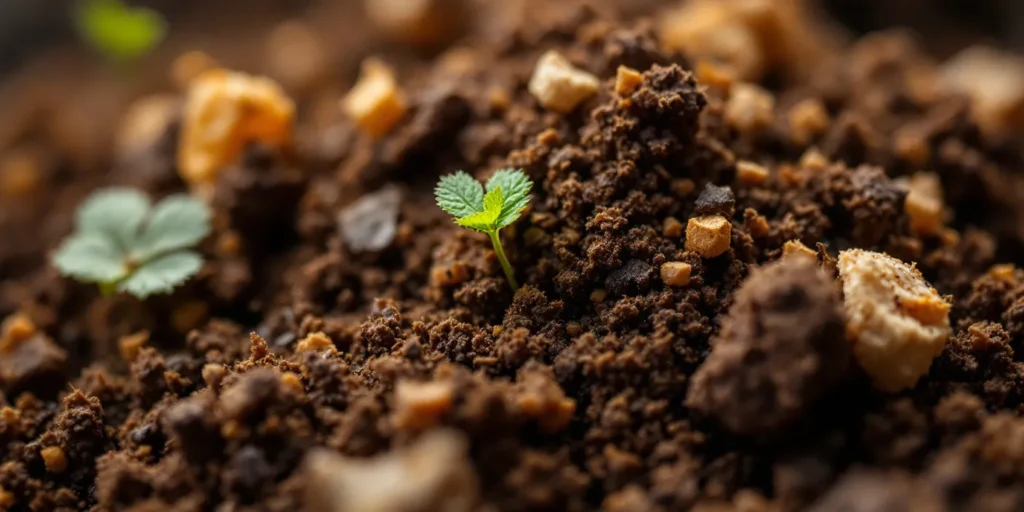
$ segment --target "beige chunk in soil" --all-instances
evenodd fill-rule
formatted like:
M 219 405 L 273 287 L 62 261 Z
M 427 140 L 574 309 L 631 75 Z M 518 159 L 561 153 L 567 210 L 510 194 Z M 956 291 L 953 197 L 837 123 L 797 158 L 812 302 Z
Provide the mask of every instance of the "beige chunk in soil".
M 828 158 L 818 149 L 813 146 L 805 150 L 805 151 L 801 156 L 799 163 L 799 167 L 808 171 L 815 172 L 820 172 L 825 170 L 829 164 Z
M 910 219 L 910 228 L 918 234 L 933 236 L 938 234 L 943 226 L 942 216 L 944 205 L 942 188 L 940 179 L 935 173 L 925 172 L 920 172 L 913 175 L 908 182 L 909 191 L 904 204 L 904 209 Z
M 144 346 L 148 343 L 150 336 L 149 331 L 141 331 L 139 332 L 123 336 L 118 341 L 119 351 L 123 361 L 129 364 L 134 361 Z
M 178 166 L 181 177 L 195 189 L 205 193 L 211 191 L 221 170 L 236 160 L 249 142 L 259 142 L 271 148 L 281 150 L 292 145 L 295 105 L 279 86 L 269 79 L 223 69 L 215 69 L 203 73 L 190 84 L 183 119 L 182 134 L 178 152 Z
M 541 56 L 537 63 L 532 77 L 528 85 L 528 90 L 544 108 L 565 114 L 571 112 L 580 104 L 595 95 L 600 85 L 598 78 L 591 74 L 576 68 L 564 57 L 557 52 L 552 50 Z
M 798 240 L 790 240 L 783 244 L 783 257 L 805 257 L 817 260 L 817 252 L 808 247 Z
M 767 64 L 767 58 L 755 32 L 735 2 L 709 0 L 687 1 L 682 8 L 665 13 L 660 19 L 660 34 L 663 41 L 669 48 L 716 62 L 724 63 L 734 70 L 742 78 L 750 79 L 759 77 L 763 72 Z
M 516 386 L 516 393 L 513 399 L 516 409 L 526 416 L 535 419 L 544 432 L 553 434 L 564 430 L 570 423 L 576 410 L 576 403 L 573 399 L 566 397 L 563 390 L 555 381 L 552 375 L 539 372 L 524 371 L 520 373 Z
M 311 351 L 319 352 L 326 351 L 330 353 L 336 352 L 336 348 L 331 338 L 322 332 L 312 332 L 297 343 L 295 350 L 296 352 Z
M 403 92 L 399 87 L 392 69 L 379 59 L 369 58 L 363 62 L 359 80 L 342 101 L 342 109 L 346 114 L 361 130 L 376 138 L 382 137 L 391 131 L 405 115 L 407 111 L 407 101 Z
M 300 377 L 294 373 L 286 372 L 281 375 L 281 382 L 283 387 L 296 395 L 300 396 L 304 394 L 304 386 Z
M 855 358 L 871 378 L 876 388 L 888 392 L 897 392 L 914 386 L 928 371 L 933 359 L 942 351 L 951 334 L 951 330 L 948 316 L 950 307 L 924 279 L 917 269 L 885 254 L 855 249 L 841 252 L 838 259 L 838 267 L 843 286 L 848 339 L 853 343 Z
M 431 269 L 430 274 L 430 282 L 432 286 L 441 287 L 452 287 L 463 283 L 470 279 L 471 275 L 471 270 L 468 264 L 463 261 L 457 261 L 446 265 L 442 263 L 435 264 Z
M 893 149 L 897 156 L 905 160 L 913 166 L 918 167 L 926 165 L 931 158 L 931 149 L 928 142 L 923 134 L 912 128 L 908 128 L 898 129 L 893 135 Z
M 307 505 L 312 512 L 358 511 L 363 512 L 469 512 L 476 509 L 479 498 L 479 484 L 467 455 L 467 442 L 461 434 L 448 430 L 435 430 L 427 433 L 413 444 L 369 459 L 346 457 L 326 449 L 318 449 L 308 455 L 304 465 Z
M 787 120 L 792 140 L 796 145 L 804 145 L 808 143 L 815 137 L 825 132 L 829 128 L 830 118 L 824 105 L 819 99 L 809 98 L 799 102 L 791 107 L 787 114 Z
M 736 163 L 737 175 L 737 179 L 742 183 L 746 185 L 760 185 L 765 183 L 769 177 L 769 171 L 763 166 L 754 162 L 746 160 L 741 160 Z
M 685 246 L 687 250 L 694 252 L 705 258 L 714 258 L 726 252 L 730 248 L 731 230 L 731 223 L 724 217 L 717 215 L 708 215 L 689 219 L 686 231 L 686 237 Z
M 402 380 L 397 383 L 395 391 L 395 403 L 394 422 L 396 427 L 403 429 L 420 429 L 435 426 L 442 416 L 452 409 L 454 397 L 454 389 L 451 382 L 441 381 L 420 383 Z
M 744 213 L 744 225 L 751 236 L 758 238 L 762 238 L 770 234 L 771 228 L 766 218 L 752 209 L 747 208 Z
M 664 218 L 662 232 L 663 236 L 671 238 L 678 238 L 682 236 L 684 228 L 683 224 L 676 218 L 671 216 Z
M 721 91 L 729 91 L 733 83 L 736 83 L 736 77 L 730 66 L 718 64 L 707 60 L 702 60 L 697 63 L 694 71 L 699 84 Z
M 745 83 L 737 83 L 732 87 L 730 95 L 725 107 L 724 115 L 726 123 L 732 128 L 744 133 L 762 129 L 769 126 L 772 122 L 775 100 L 771 93 L 757 85 Z
M 820 63 L 821 58 L 834 44 L 827 28 L 815 20 L 821 19 L 809 5 L 814 2 L 787 0 L 687 0 L 680 8 L 666 12 L 659 17 L 660 36 L 667 47 L 685 52 L 689 57 L 719 62 L 731 67 L 742 80 L 758 80 L 770 69 L 790 75 L 800 76 L 807 73 L 808 69 Z
M 61 384 L 66 368 L 67 353 L 42 331 L 38 330 L 29 318 L 24 314 L 16 313 L 6 318 L 0 328 L 0 391 L 10 392 L 28 386 L 40 384 Z
M 684 262 L 673 261 L 662 264 L 660 271 L 661 278 L 664 283 L 673 287 L 684 287 L 688 285 L 690 281 L 692 270 L 692 265 Z
M 12 351 L 16 345 L 32 337 L 37 333 L 37 329 L 35 325 L 28 316 L 22 313 L 16 313 L 7 317 L 0 326 L 0 354 Z
M 977 46 L 966 49 L 944 63 L 940 71 L 940 83 L 946 90 L 964 93 L 971 97 L 973 110 L 981 127 L 987 132 L 992 133 L 1005 129 L 1024 126 L 1024 58 L 989 47 Z
M 615 93 L 621 97 L 629 96 L 631 94 L 642 85 L 643 79 L 642 74 L 637 70 L 624 66 L 619 66 L 616 74 L 615 89 Z
M 42 449 L 40 453 L 43 459 L 45 466 L 50 473 L 58 474 L 64 472 L 67 468 L 67 459 L 63 449 L 57 446 L 51 446 Z

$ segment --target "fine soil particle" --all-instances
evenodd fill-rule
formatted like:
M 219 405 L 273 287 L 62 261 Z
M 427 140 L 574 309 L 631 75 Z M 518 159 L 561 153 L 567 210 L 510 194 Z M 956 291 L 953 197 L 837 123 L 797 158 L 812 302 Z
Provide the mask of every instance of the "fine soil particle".
M 1024 96 L 974 87 L 971 76 L 958 76 L 950 90 L 941 65 L 901 31 L 852 38 L 808 8 L 789 2 L 707 2 L 682 16 L 647 1 L 601 0 L 586 9 L 573 2 L 424 2 L 411 18 L 395 0 L 374 0 L 374 21 L 361 18 L 352 2 L 290 22 L 286 34 L 302 34 L 301 54 L 275 47 L 278 64 L 318 54 L 329 62 L 314 81 L 253 67 L 286 85 L 296 108 L 294 138 L 282 147 L 250 144 L 209 185 L 214 232 L 198 246 L 206 264 L 194 278 L 170 295 L 140 299 L 102 296 L 94 287 L 60 277 L 47 260 L 74 225 L 74 210 L 91 191 L 109 185 L 136 186 L 154 198 L 189 191 L 175 160 L 184 125 L 181 90 L 150 137 L 122 139 L 110 124 L 125 90 L 27 71 L 13 79 L 27 106 L 0 119 L 0 504 L 0 511 L 598 511 L 1016 511 L 1024 502 L 1024 272 L 1007 263 L 1024 260 L 1024 164 L 1019 137 Z M 944 330 L 927 372 L 899 391 L 880 391 L 857 359 L 838 260 L 853 249 L 887 254 L 926 284 Z M 522 169 L 534 183 L 530 205 L 500 237 L 521 288 L 513 293 L 487 237 L 458 227 L 433 202 L 438 177 L 462 168 L 482 180 L 508 167 Z M 390 68 L 388 93 L 402 103 L 384 131 L 347 117 L 337 102 L 359 79 L 362 58 L 373 54 Z M 587 87 L 569 106 L 558 98 L 566 73 L 554 73 L 530 88 L 539 59 L 553 50 Z M 919 230 L 908 178 L 924 171 L 934 178 L 928 230 Z M 886 309 L 922 315 L 921 303 L 894 297 Z M 457 32 L 421 39 L 417 20 Z M 1023 68 L 974 81 L 1013 83 Z M 262 53 L 263 41 L 237 53 Z

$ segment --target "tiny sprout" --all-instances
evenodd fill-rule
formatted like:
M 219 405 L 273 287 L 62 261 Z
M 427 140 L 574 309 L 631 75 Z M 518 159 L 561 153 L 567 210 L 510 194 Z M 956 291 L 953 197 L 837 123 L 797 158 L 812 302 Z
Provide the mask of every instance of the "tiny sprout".
M 508 281 L 514 291 L 518 286 L 512 269 L 505 254 L 498 235 L 500 230 L 516 221 L 529 202 L 532 183 L 522 170 L 503 169 L 496 172 L 486 183 L 486 194 L 483 186 L 463 170 L 442 177 L 435 190 L 436 201 L 440 208 L 454 217 L 458 225 L 479 231 L 488 235 Z
M 117 62 L 130 62 L 136 60 L 149 51 L 165 37 L 167 26 L 162 16 L 154 10 L 126 5 L 123 0 L 78 0 L 74 15 L 77 28 L 80 35 L 84 40 L 111 60 Z
M 128 293 L 140 298 L 159 293 L 168 293 L 199 271 L 203 263 L 201 255 L 189 249 L 205 238 L 210 231 L 211 213 L 205 204 L 187 195 L 171 195 L 152 207 L 146 194 L 127 188 L 112 188 L 95 192 L 79 207 L 75 221 L 76 231 L 63 241 L 52 261 L 62 274 L 81 281 L 97 283 L 105 296 L 117 292 Z

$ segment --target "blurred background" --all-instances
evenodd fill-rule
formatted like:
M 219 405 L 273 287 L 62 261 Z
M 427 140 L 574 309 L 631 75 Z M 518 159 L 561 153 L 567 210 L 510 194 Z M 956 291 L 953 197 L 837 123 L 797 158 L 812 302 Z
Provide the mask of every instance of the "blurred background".
M 1020 50 L 1024 49 L 1024 1 L 1016 0 L 811 0 L 852 31 L 860 33 L 896 26 L 907 26 L 919 33 L 940 56 L 978 41 L 996 42 L 1003 46 Z M 170 23 L 172 34 L 179 36 L 202 36 L 210 33 L 235 34 L 266 26 L 282 16 L 297 15 L 317 9 L 340 15 L 334 23 L 340 26 L 362 10 L 362 0 L 251 0 L 229 1 L 191 0 L 129 0 L 130 4 L 150 7 L 162 13 Z M 72 19 L 73 0 L 0 0 L 0 71 L 8 72 L 50 46 L 76 43 Z M 596 3 L 611 4 L 623 14 L 648 10 L 651 5 L 668 4 L 672 2 L 652 0 L 597 0 Z M 325 18 L 326 25 L 330 26 L 331 18 Z
M 584 2 L 627 19 L 678 7 L 684 0 L 127 0 L 0 0 L 0 131 L 0 149 L 15 146 L 28 137 L 56 141 L 63 155 L 74 160 L 74 169 L 101 168 L 118 125 L 134 99 L 160 94 L 179 94 L 196 70 L 215 65 L 271 76 L 312 111 L 336 115 L 338 108 L 314 108 L 318 105 L 334 105 L 353 82 L 365 57 L 381 53 L 402 73 L 444 51 L 458 37 L 465 36 L 474 41 L 513 41 L 513 27 Z M 916 34 L 919 45 L 942 60 L 975 43 L 986 43 L 1018 52 L 1024 51 L 1024 0 L 770 0 L 782 4 L 798 4 L 816 20 L 831 20 L 829 31 L 846 38 L 887 28 L 906 27 Z M 144 57 L 129 63 L 111 62 L 110 55 L 84 42 L 75 9 L 88 2 L 123 2 L 127 9 L 153 10 L 166 24 L 166 34 Z M 389 34 L 384 19 L 403 23 L 399 11 L 422 12 L 440 10 L 444 18 L 426 34 Z M 314 119 L 312 128 L 327 126 L 330 120 L 319 123 Z M 1003 61 L 988 59 L 1001 69 Z

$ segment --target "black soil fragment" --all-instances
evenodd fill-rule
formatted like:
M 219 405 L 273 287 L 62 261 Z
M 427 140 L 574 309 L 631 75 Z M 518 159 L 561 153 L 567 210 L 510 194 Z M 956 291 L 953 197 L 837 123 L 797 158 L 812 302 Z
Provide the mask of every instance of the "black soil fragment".
M 732 190 L 729 186 L 721 187 L 709 182 L 703 189 L 694 204 L 694 215 L 721 215 L 731 218 L 735 212 L 735 198 Z

